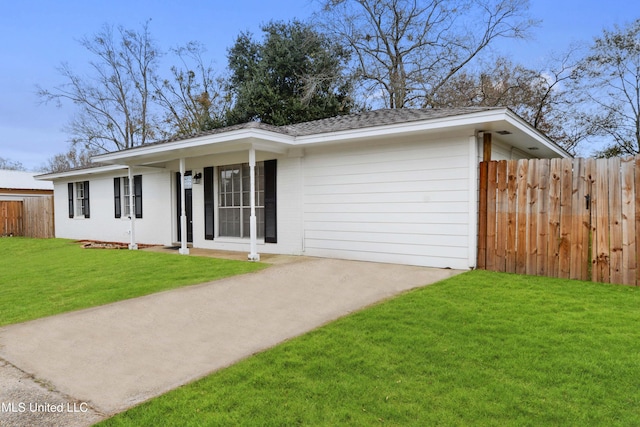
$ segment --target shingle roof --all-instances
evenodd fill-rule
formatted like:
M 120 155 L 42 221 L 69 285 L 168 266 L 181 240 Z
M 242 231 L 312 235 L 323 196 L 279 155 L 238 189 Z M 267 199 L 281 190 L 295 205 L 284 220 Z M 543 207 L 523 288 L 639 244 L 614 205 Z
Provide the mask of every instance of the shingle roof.
M 284 126 L 289 131 L 286 133 L 296 136 L 304 136 L 322 133 L 342 131 L 417 121 L 449 117 L 500 108 L 484 107 L 467 107 L 465 108 L 439 109 L 383 109 L 363 112 L 307 122 Z
M 186 136 L 180 136 L 165 140 L 155 142 L 147 145 L 160 144 L 170 142 L 175 142 L 199 137 L 225 133 L 237 130 L 248 129 L 260 129 L 282 134 L 294 136 L 303 136 L 388 125 L 417 121 L 450 117 L 477 112 L 501 109 L 496 107 L 465 107 L 463 108 L 437 109 L 383 109 L 368 111 L 289 125 L 275 126 L 259 122 L 251 122 L 212 130 Z

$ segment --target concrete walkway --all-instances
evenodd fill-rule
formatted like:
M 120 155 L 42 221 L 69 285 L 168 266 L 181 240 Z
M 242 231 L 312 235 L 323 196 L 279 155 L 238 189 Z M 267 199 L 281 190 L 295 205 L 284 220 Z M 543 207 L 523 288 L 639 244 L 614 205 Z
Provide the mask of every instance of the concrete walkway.
M 297 262 L 274 265 L 259 272 L 165 292 L 93 308 L 0 328 L 0 378 L 8 368 L 26 383 L 34 380 L 53 393 L 90 411 L 68 415 L 76 425 L 89 425 L 104 416 L 111 415 L 224 367 L 292 337 L 297 336 L 344 315 L 409 289 L 425 285 L 454 275 L 460 271 L 329 259 L 299 258 Z M 30 414 L 0 412 L 0 426 L 10 419 L 17 425 Z M 0 390 L 0 402 L 15 401 L 16 394 L 7 396 Z

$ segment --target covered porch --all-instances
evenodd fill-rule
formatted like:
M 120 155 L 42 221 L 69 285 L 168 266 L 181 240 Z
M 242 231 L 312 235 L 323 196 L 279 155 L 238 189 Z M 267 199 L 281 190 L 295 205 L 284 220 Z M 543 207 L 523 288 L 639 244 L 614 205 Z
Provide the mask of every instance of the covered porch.
M 171 191 L 172 206 L 161 206 L 160 209 L 172 209 L 172 233 L 180 254 L 187 255 L 193 251 L 193 227 L 197 228 L 205 240 L 224 239 L 248 245 L 246 259 L 259 262 L 258 242 L 276 242 L 276 158 L 288 153 L 289 141 L 274 141 L 273 133 L 262 130 L 257 131 L 264 134 L 262 139 L 256 137 L 256 131 L 251 132 L 251 136 L 245 135 L 247 130 L 243 129 L 233 136 L 225 133 L 224 137 L 206 136 L 191 141 L 187 147 L 182 141 L 165 143 L 97 156 L 94 160 L 104 163 L 125 166 L 131 183 L 135 174 L 145 170 L 164 171 L 173 183 L 165 191 Z M 129 250 L 139 249 L 136 234 L 136 217 L 131 215 Z M 229 214 L 239 230 L 236 240 L 224 225 L 222 215 Z M 237 170 L 224 165 L 242 166 L 242 189 L 234 188 L 225 194 L 227 186 L 230 190 L 239 178 L 235 175 Z M 132 190 L 128 196 L 130 206 L 134 206 L 136 196 Z M 194 221 L 192 202 L 199 209 Z M 270 215 L 263 214 L 269 208 Z M 287 136 L 275 135 L 276 139 Z M 258 221 L 258 210 L 262 216 Z

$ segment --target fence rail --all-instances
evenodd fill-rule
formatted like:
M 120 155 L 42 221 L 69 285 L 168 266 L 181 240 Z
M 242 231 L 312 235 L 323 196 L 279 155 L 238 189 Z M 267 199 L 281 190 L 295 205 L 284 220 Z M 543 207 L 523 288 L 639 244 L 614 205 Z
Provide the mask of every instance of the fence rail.
M 25 197 L 23 201 L 0 201 L 0 236 L 5 236 L 9 235 L 39 238 L 50 238 L 55 236 L 54 221 L 54 209 L 53 196 L 44 196 L 42 197 Z
M 627 158 L 595 159 L 542 159 L 481 162 L 480 167 L 480 198 L 478 248 L 478 268 L 497 271 L 634 285 L 640 285 L 638 268 L 640 217 L 640 156 Z

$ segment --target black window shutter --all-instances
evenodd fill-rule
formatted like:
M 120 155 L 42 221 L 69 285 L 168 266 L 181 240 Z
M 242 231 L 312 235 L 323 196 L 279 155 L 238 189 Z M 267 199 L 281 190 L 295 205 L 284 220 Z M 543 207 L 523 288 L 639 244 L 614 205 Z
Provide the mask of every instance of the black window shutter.
M 214 240 L 214 167 L 204 167 L 204 207 L 205 229 L 205 240 Z
M 133 177 L 134 183 L 134 194 L 135 218 L 142 218 L 142 175 L 136 175 Z
M 277 160 L 264 161 L 264 178 L 265 182 L 264 203 L 264 216 L 265 232 L 264 234 L 266 243 L 277 243 L 277 196 L 276 192 L 277 170 Z
M 84 184 L 84 194 L 83 205 L 84 203 L 83 209 L 84 217 L 86 218 L 90 218 L 90 213 L 89 192 L 89 181 L 84 181 L 83 186 Z
M 121 178 L 118 177 L 114 178 L 114 212 L 115 218 L 121 218 L 121 194 L 120 179 Z
M 68 203 L 69 213 L 68 211 L 69 218 L 73 218 L 74 216 L 74 184 L 72 183 L 68 183 Z

